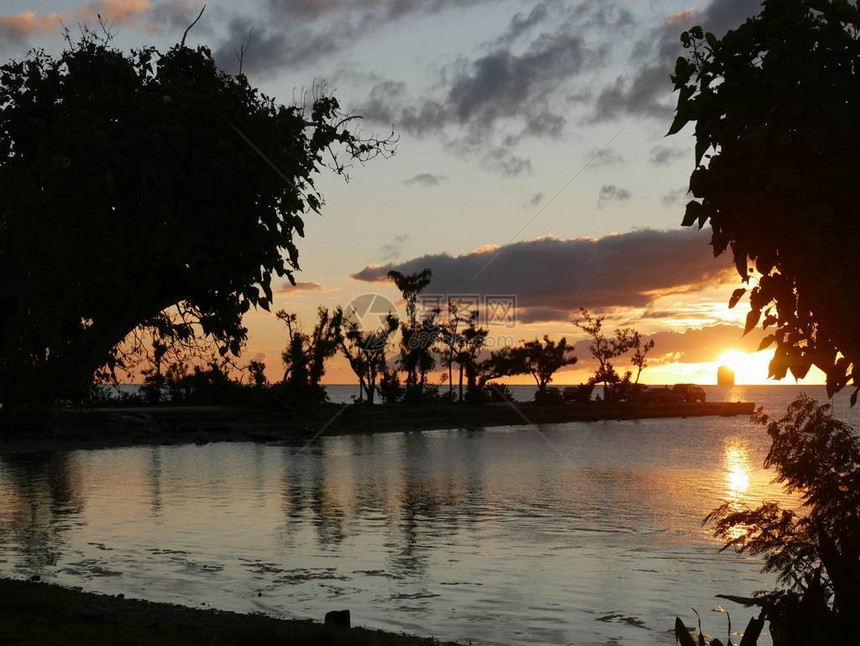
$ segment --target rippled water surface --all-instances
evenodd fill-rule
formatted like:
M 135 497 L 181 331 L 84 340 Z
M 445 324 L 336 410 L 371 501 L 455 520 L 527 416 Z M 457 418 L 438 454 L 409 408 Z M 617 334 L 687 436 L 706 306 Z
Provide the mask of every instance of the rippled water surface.
M 324 437 L 306 449 L 243 443 L 118 449 L 0 456 L 0 575 L 20 577 L 33 575 L 89 590 L 192 605 L 320 619 L 327 610 L 350 608 L 354 623 L 480 644 L 607 644 L 674 643 L 670 631 L 676 613 L 689 618 L 691 605 L 703 612 L 706 627 L 725 640 L 724 616 L 711 612 L 717 593 L 747 594 L 773 585 L 754 560 L 723 552 L 699 522 L 722 499 L 754 503 L 780 495 L 761 466 L 768 446 L 764 431 L 739 417 L 585 423 L 343 437 Z M 752 399 L 778 414 L 797 389 L 782 387 L 711 388 L 710 399 Z M 858 415 L 839 399 L 836 413 L 856 424 Z M 746 611 L 735 607 L 735 625 L 747 622 Z

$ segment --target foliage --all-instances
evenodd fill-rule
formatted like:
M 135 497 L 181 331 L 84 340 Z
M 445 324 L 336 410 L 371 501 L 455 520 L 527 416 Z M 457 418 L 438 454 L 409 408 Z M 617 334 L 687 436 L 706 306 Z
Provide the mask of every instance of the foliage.
M 563 392 L 563 396 L 565 400 L 569 400 L 579 404 L 586 404 L 590 403 L 595 384 L 592 380 L 587 383 L 566 387 Z
M 286 325 L 288 336 L 288 344 L 282 355 L 285 371 L 281 387 L 285 404 L 302 407 L 326 401 L 326 393 L 321 381 L 325 371 L 325 361 L 334 356 L 342 344 L 343 312 L 338 308 L 330 312 L 326 307 L 319 307 L 317 321 L 312 332 L 308 334 L 303 332 L 298 325 L 296 316 L 281 310 L 276 315 Z
M 344 150 L 347 158 L 363 160 L 390 149 L 391 141 L 361 140 L 346 129 L 353 118 L 342 113 L 336 98 L 319 95 L 308 105 L 283 106 L 258 92 L 243 75 L 229 76 L 216 67 L 208 49 L 179 45 L 161 53 L 151 46 L 125 53 L 87 34 L 56 58 L 38 50 L 0 67 L 0 196 L 0 400 L 7 402 L 39 398 L 81 398 L 101 365 L 109 372 L 125 364 L 118 346 L 134 329 L 160 327 L 165 339 L 203 333 L 218 342 L 223 354 L 237 354 L 246 335 L 241 316 L 252 307 L 270 307 L 273 277 L 292 279 L 299 266 L 295 236 L 304 235 L 303 213 L 320 210 L 321 202 L 313 177 L 326 164 L 341 174 L 346 169 L 335 150 Z M 196 327 L 164 316 L 166 310 L 182 306 Z
M 399 320 L 395 314 L 389 313 L 384 319 L 381 325 L 375 330 L 363 330 L 353 311 L 346 314 L 343 320 L 344 329 L 341 338 L 341 350 L 359 379 L 360 388 L 359 403 L 364 395 L 368 404 L 373 405 L 378 376 L 384 373 L 387 367 L 386 352 L 391 337 L 398 328 Z
M 860 440 L 851 427 L 831 416 L 829 405 L 820 405 L 805 395 L 791 403 L 785 416 L 775 421 L 759 410 L 753 419 L 766 427 L 773 443 L 764 464 L 776 470 L 776 481 L 782 484 L 786 492 L 800 496 L 802 508 L 798 510 L 785 509 L 776 502 L 765 502 L 756 509 L 739 508 L 727 503 L 713 511 L 704 521 L 714 524 L 716 535 L 726 541 L 726 548 L 764 557 L 764 570 L 777 573 L 782 588 L 761 597 L 739 601 L 762 606 L 767 614 L 776 646 L 847 643 L 860 643 L 860 533 Z
M 525 372 L 532 375 L 538 387 L 539 392 L 544 393 L 552 380 L 554 373 L 566 366 L 575 364 L 577 359 L 573 354 L 573 347 L 569 346 L 566 338 L 562 337 L 557 343 L 545 335 L 542 340 L 536 339 L 523 344 L 521 355 L 524 363 Z
M 655 343 L 654 338 L 648 341 L 643 343 L 640 333 L 634 330 L 629 333 L 629 347 L 632 351 L 631 362 L 636 369 L 636 377 L 634 383 L 638 384 L 642 372 L 648 365 L 647 356 L 651 350 L 655 347 Z
M 403 397 L 403 389 L 400 382 L 399 377 L 396 371 L 390 370 L 386 367 L 381 374 L 379 386 L 379 392 L 383 400 L 387 404 L 392 404 L 397 402 Z
M 789 373 L 801 379 L 814 364 L 826 373 L 829 395 L 851 382 L 860 389 L 860 337 L 857 323 L 860 306 L 860 272 L 855 255 L 860 243 L 854 186 L 860 167 L 854 144 L 860 139 L 860 8 L 846 0 L 764 0 L 761 13 L 720 39 L 696 26 L 680 36 L 687 55 L 678 59 L 672 80 L 679 94 L 676 116 L 668 134 L 678 133 L 688 123 L 695 123 L 695 167 L 689 183 L 695 200 L 688 202 L 683 225 L 711 225 L 714 255 L 730 250 L 743 282 L 750 281 L 752 263 L 760 278 L 750 292 L 750 311 L 745 322 L 747 333 L 760 323 L 767 333 L 761 348 L 776 344 L 769 375 L 779 380 Z M 733 307 L 746 291 L 738 288 L 729 302 Z
M 611 399 L 612 386 L 620 382 L 620 378 L 611 362 L 614 359 L 621 356 L 631 348 L 631 330 L 625 329 L 616 331 L 615 337 L 606 336 L 603 331 L 604 316 L 594 316 L 586 308 L 580 308 L 580 318 L 572 320 L 573 324 L 584 332 L 592 339 L 588 347 L 590 353 L 599 364 L 593 379 L 594 384 L 604 384 L 604 398 Z
M 407 320 L 401 323 L 401 340 L 400 355 L 398 363 L 401 369 L 406 372 L 405 397 L 409 402 L 418 402 L 422 400 L 429 371 L 435 366 L 435 359 L 433 355 L 433 347 L 438 339 L 439 329 L 435 318 L 441 313 L 438 309 L 427 313 L 419 320 L 417 309 L 417 299 L 423 289 L 431 282 L 431 269 L 425 269 L 420 272 L 405 275 L 397 271 L 390 271 L 388 275 L 400 291 L 406 303 Z

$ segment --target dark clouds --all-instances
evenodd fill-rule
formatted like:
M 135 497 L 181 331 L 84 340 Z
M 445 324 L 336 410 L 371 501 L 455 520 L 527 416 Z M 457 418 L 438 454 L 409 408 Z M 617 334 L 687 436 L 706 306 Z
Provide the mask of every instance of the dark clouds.
M 447 254 L 428 255 L 401 263 L 367 267 L 352 277 L 358 280 L 387 283 L 387 274 L 392 268 L 407 274 L 431 268 L 434 277 L 428 292 L 449 294 L 516 295 L 518 300 L 518 319 L 525 322 L 570 320 L 569 313 L 581 307 L 600 309 L 619 307 L 646 307 L 660 295 L 691 290 L 733 279 L 731 269 L 725 257 L 715 261 L 708 245 L 708 235 L 687 230 L 667 231 L 644 230 L 596 239 L 565 239 L 547 238 L 511 244 L 496 250 L 473 252 L 456 258 Z
M 294 285 L 288 282 L 283 283 L 276 291 L 280 294 L 287 294 L 303 292 L 313 292 L 326 291 L 323 285 L 315 282 L 303 281 L 299 281 Z
M 660 199 L 664 207 L 669 208 L 681 205 L 688 201 L 689 189 L 685 187 L 670 191 L 662 195 Z
M 650 159 L 651 164 L 657 166 L 667 166 L 676 160 L 685 156 L 689 153 L 681 148 L 658 145 L 651 148 Z
M 409 234 L 402 234 L 396 236 L 388 243 L 379 247 L 379 254 L 383 261 L 393 261 L 397 260 L 401 257 L 404 245 L 409 241 Z
M 679 38 L 682 30 L 696 24 L 701 24 L 705 30 L 721 36 L 729 29 L 736 27 L 749 17 L 757 13 L 760 7 L 760 0 L 713 0 L 702 12 L 683 11 L 667 18 L 664 24 L 652 30 L 634 45 L 631 60 L 635 71 L 619 76 L 603 88 L 598 95 L 593 109 L 592 120 L 599 121 L 618 118 L 623 116 L 652 117 L 669 123 L 672 111 L 672 86 L 669 78 L 676 58 L 681 52 Z
M 447 178 L 443 175 L 429 173 L 424 173 L 416 174 L 416 175 L 402 182 L 408 186 L 416 186 L 426 188 L 437 187 L 441 185 Z
M 621 202 L 628 201 L 632 198 L 632 194 L 629 190 L 613 185 L 603 185 L 600 189 L 598 199 L 598 206 L 602 206 L 608 202 Z
M 266 0 L 263 4 L 263 15 L 251 18 L 246 13 L 233 18 L 228 25 L 227 35 L 215 50 L 215 57 L 219 65 L 231 72 L 238 68 L 235 53 L 252 31 L 251 44 L 243 63 L 243 72 L 261 77 L 277 74 L 287 68 L 312 63 L 349 48 L 355 42 L 370 35 L 381 27 L 411 15 L 427 15 L 450 9 L 464 8 L 480 4 L 482 0 L 323 0 Z
M 445 138 L 448 151 L 466 158 L 478 160 L 484 168 L 509 176 L 526 174 L 532 171 L 532 161 L 515 150 L 524 139 L 558 139 L 565 134 L 569 124 L 571 96 L 583 96 L 583 88 L 570 86 L 603 65 L 608 49 L 594 38 L 594 30 L 607 30 L 632 23 L 630 12 L 611 3 L 593 2 L 566 3 L 545 1 L 534 6 L 530 11 L 514 14 L 505 32 L 495 40 L 485 44 L 474 57 L 462 56 L 439 71 L 434 93 L 415 97 L 405 82 L 387 80 L 379 82 L 354 109 L 368 120 L 419 136 L 434 135 Z
M 544 193 L 538 192 L 531 196 L 527 202 L 523 206 L 524 209 L 528 209 L 535 208 L 543 202 L 544 198 Z

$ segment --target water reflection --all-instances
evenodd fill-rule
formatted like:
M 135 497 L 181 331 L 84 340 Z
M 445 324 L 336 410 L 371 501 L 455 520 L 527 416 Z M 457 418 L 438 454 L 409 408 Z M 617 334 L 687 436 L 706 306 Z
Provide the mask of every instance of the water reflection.
M 64 534 L 71 530 L 84 508 L 84 504 L 80 489 L 81 475 L 76 463 L 67 453 L 47 454 L 36 453 L 19 455 L 0 455 L 2 493 L 0 497 L 2 525 L 2 544 L 14 543 L 23 557 L 15 564 L 15 569 L 28 575 L 43 573 L 48 566 L 56 566 L 64 549 Z
M 298 455 L 295 448 L 241 444 L 136 448 L 23 457 L 0 457 L 0 574 L 36 575 L 98 591 L 242 611 L 267 607 L 289 615 L 319 618 L 332 608 L 349 607 L 363 624 L 482 644 L 641 643 L 645 625 L 655 635 L 669 635 L 675 614 L 694 603 L 701 606 L 718 593 L 750 594 L 769 585 L 755 562 L 723 553 L 699 522 L 722 498 L 741 504 L 780 494 L 761 467 L 768 443 L 767 435 L 741 418 L 698 420 L 653 420 L 548 426 L 541 429 L 565 457 L 561 459 L 532 429 L 517 428 L 324 438 Z
M 724 458 L 725 477 L 727 490 L 726 495 L 727 500 L 737 503 L 743 500 L 750 486 L 750 470 L 748 458 L 748 450 L 746 444 L 738 438 L 731 438 L 726 442 Z

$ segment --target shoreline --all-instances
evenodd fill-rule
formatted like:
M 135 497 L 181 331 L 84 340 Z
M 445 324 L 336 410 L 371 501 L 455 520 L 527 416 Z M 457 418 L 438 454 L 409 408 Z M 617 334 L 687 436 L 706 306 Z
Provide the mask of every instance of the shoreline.
M 502 426 L 664 418 L 750 415 L 756 406 L 751 402 L 703 402 L 663 404 L 571 404 L 544 406 L 528 403 L 513 405 L 502 403 L 473 406 L 465 404 L 381 405 L 370 407 L 351 404 L 324 404 L 303 415 L 294 415 L 283 411 L 225 406 L 146 406 L 79 409 L 54 409 L 48 419 L 40 420 L 44 428 L 38 430 L 38 422 L 30 423 L 23 421 L 0 435 L 0 454 L 106 448 L 148 445 L 205 444 L 213 442 L 250 442 L 292 444 L 303 444 L 321 432 L 327 435 L 354 435 L 380 433 L 456 429 L 472 429 Z
M 262 646 L 294 644 L 353 646 L 458 646 L 452 642 L 440 642 L 434 639 L 359 627 L 335 628 L 312 620 L 275 618 L 257 614 L 247 614 L 153 602 L 88 592 L 47 583 L 0 578 L 0 633 L 5 641 L 16 644 L 119 644 L 192 646 L 215 644 L 258 644 Z

